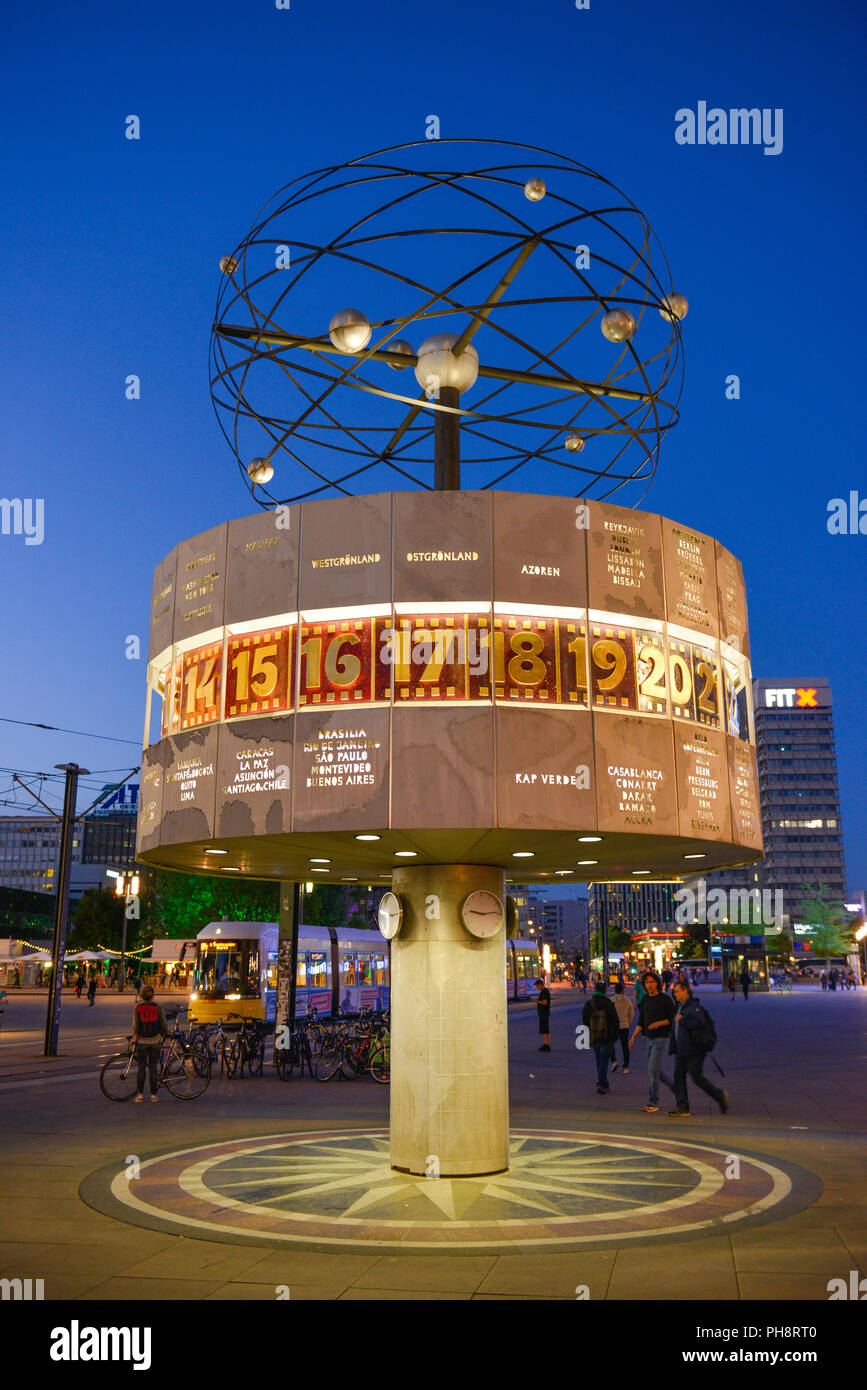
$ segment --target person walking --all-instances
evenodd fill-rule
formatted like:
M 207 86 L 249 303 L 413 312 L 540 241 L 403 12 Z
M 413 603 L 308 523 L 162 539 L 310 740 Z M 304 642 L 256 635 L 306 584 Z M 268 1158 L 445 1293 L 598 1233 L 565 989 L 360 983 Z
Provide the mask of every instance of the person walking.
M 857 982 L 853 968 L 850 967 L 847 976 L 847 989 L 856 988 L 857 990 Z
M 675 1108 L 668 1112 L 670 1116 L 683 1117 L 691 1114 L 687 1085 L 687 1077 L 716 1101 L 723 1113 L 727 1113 L 730 1107 L 729 1093 L 713 1085 L 703 1074 L 704 1060 L 715 1044 L 716 1036 L 710 1016 L 693 994 L 689 986 L 678 982 L 673 989 L 678 1011 L 675 1017 L 675 1027 L 669 1042 L 669 1053 L 675 1057 L 673 1087 L 675 1094 Z M 663 1077 L 666 1084 L 673 1084 Z
M 590 1044 L 594 1052 L 597 1066 L 597 1094 L 606 1095 L 609 1090 L 607 1073 L 609 1064 L 613 1059 L 613 1052 L 619 1033 L 619 1021 L 617 1012 L 612 1002 L 606 995 L 604 983 L 600 980 L 596 985 L 593 996 L 585 1003 L 582 1014 L 582 1022 L 588 1027 Z
M 95 974 L 91 975 L 88 985 L 87 994 L 89 1002 L 89 1006 L 94 1006 L 95 998 L 97 987 L 97 979 Z
M 83 973 L 80 970 L 76 978 L 75 989 L 76 995 L 80 1000 L 83 990 L 85 981 Z
M 737 978 L 733 969 L 728 976 L 728 987 L 730 994 L 731 1002 L 734 1003 L 737 987 Z
M 751 982 L 751 977 L 748 969 L 745 963 L 740 975 L 740 983 L 745 1001 L 748 1001 Z
M 636 1013 L 640 1008 L 641 1004 L 647 993 L 644 982 L 644 977 L 645 973 L 643 970 L 636 979 L 634 988 L 635 994 L 635 1007 Z
M 630 1057 L 629 1048 L 629 1026 L 632 1022 L 635 1015 L 635 1011 L 632 1001 L 626 996 L 623 983 L 619 981 L 615 986 L 613 1004 L 618 1017 L 619 1028 L 618 1033 L 622 1051 L 623 1063 L 623 1075 L 628 1074 Z M 617 1070 L 618 1064 L 616 1057 L 616 1043 L 613 1052 L 612 1072 Z
M 703 971 L 703 981 L 706 985 L 708 981 L 708 968 L 704 966 Z
M 655 1113 L 659 1107 L 659 1084 L 661 1077 L 662 1060 L 668 1046 L 676 1008 L 670 996 L 662 990 L 660 977 L 655 971 L 647 970 L 644 976 L 645 994 L 638 1011 L 637 1025 L 629 1042 L 630 1049 L 634 1048 L 639 1033 L 648 1040 L 648 1063 L 649 1093 L 648 1102 L 643 1108 L 646 1113 Z
M 670 989 L 673 979 L 673 975 L 669 967 L 665 967 L 662 972 L 661 977 L 662 983 L 666 991 Z
M 821 988 L 826 991 L 828 987 L 828 977 L 827 972 L 823 970 L 820 976 Z
M 550 1014 L 551 998 L 550 991 L 546 986 L 543 979 L 539 978 L 534 981 L 538 992 L 537 1006 L 538 1020 L 538 1031 L 543 1037 L 543 1044 L 538 1050 L 550 1052 Z
M 159 1067 L 160 1047 L 168 1031 L 165 1015 L 162 1005 L 154 1003 L 154 988 L 146 984 L 141 991 L 141 998 L 135 1005 L 133 1017 L 133 1044 L 138 1065 L 136 1102 L 142 1103 L 146 1075 L 149 1071 L 151 1100 L 156 1103 L 159 1078 Z

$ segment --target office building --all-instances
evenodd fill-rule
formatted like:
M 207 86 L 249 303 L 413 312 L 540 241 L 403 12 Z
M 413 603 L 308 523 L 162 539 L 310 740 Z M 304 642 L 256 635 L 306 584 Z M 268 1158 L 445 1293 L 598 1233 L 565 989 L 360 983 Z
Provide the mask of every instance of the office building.
M 801 899 L 808 887 L 823 883 L 838 902 L 846 902 L 847 894 L 844 847 L 835 746 L 831 686 L 825 678 L 796 678 L 757 679 L 752 683 L 764 858 L 753 866 L 706 875 L 707 888 L 749 888 L 768 894 L 780 893 L 781 911 L 790 921 L 799 921 Z
M 600 936 L 604 925 L 608 931 L 611 950 L 612 934 L 619 931 L 636 938 L 655 926 L 674 925 L 676 908 L 675 897 L 679 883 L 666 881 L 645 883 L 599 883 L 591 885 L 589 891 L 589 929 L 591 944 Z
M 783 891 L 784 912 L 795 920 L 804 889 L 811 884 L 825 884 L 836 900 L 845 901 L 847 895 L 844 848 L 834 736 L 831 688 L 828 680 L 817 678 L 757 680 L 752 683 L 764 849 L 759 888 Z
M 60 843 L 60 821 L 48 816 L 2 816 L 0 820 L 0 886 L 54 895 Z M 83 834 L 80 824 L 74 828 L 72 839 L 71 864 L 81 864 Z
M 2 816 L 0 820 L 0 886 L 54 895 L 60 848 L 61 821 L 50 816 Z M 76 821 L 72 832 L 71 865 L 100 865 L 131 873 L 135 860 L 136 819 L 138 784 L 127 784 L 113 793 L 88 816 Z

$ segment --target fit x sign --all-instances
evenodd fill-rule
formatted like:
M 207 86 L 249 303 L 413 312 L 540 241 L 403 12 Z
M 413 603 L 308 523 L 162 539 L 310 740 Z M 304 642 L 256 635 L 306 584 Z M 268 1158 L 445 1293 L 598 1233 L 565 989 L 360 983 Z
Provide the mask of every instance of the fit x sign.
M 816 688 L 774 688 L 765 690 L 766 706 L 774 708 L 817 708 L 818 704 Z

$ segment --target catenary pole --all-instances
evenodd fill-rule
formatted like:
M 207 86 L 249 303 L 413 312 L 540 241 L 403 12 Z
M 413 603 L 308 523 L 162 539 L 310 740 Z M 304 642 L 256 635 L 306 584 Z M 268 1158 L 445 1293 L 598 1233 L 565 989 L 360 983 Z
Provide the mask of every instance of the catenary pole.
M 71 839 L 75 810 L 79 775 L 89 775 L 89 771 L 74 763 L 55 766 L 66 773 L 65 791 L 61 829 L 55 921 L 52 945 L 52 956 L 44 1041 L 44 1055 L 51 1058 L 57 1055 L 62 988 L 62 970 L 67 935 L 71 860 Z

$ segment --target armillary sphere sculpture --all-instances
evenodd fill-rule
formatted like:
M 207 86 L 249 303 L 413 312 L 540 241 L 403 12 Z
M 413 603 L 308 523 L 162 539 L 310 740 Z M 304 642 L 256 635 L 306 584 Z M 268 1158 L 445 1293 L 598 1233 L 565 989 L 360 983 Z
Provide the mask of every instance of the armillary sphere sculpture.
M 612 183 L 567 156 L 503 142 L 444 140 L 397 147 L 296 178 L 270 201 L 240 245 L 220 262 L 226 278 L 219 295 L 212 341 L 212 394 L 218 418 L 256 500 L 264 506 L 327 491 L 369 491 L 404 478 L 420 486 L 459 487 L 459 432 L 470 487 L 524 486 L 548 463 L 562 468 L 574 495 L 608 496 L 634 482 L 637 502 L 653 478 L 663 433 L 676 419 L 682 380 L 680 321 L 688 309 L 684 296 L 672 290 L 667 262 L 645 215 Z M 395 386 L 390 369 L 406 372 L 406 386 Z
M 681 322 L 687 310 L 645 216 L 615 186 L 570 158 L 504 142 L 442 141 L 399 147 L 299 177 L 268 204 L 243 242 L 224 257 L 212 346 L 212 393 L 218 418 L 259 510 L 180 543 L 155 570 L 137 857 L 170 868 L 296 881 L 383 883 L 379 928 L 391 944 L 391 1162 L 399 1170 L 457 1176 L 498 1172 L 509 1166 L 504 937 L 521 929 L 505 884 L 657 879 L 756 860 L 761 851 L 744 582 L 738 560 L 712 538 L 666 518 L 611 503 L 640 500 L 654 476 L 663 433 L 676 421 L 682 376 Z M 541 493 L 557 466 L 569 497 Z

